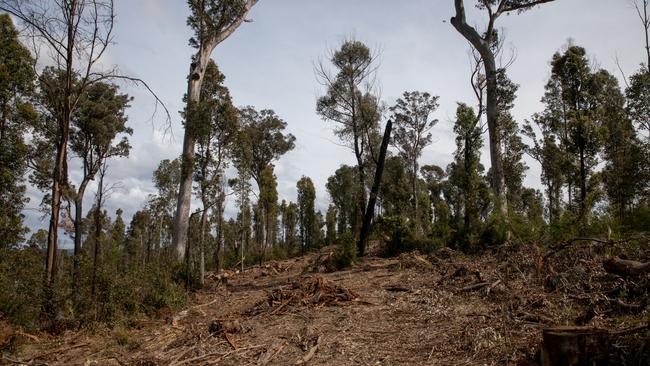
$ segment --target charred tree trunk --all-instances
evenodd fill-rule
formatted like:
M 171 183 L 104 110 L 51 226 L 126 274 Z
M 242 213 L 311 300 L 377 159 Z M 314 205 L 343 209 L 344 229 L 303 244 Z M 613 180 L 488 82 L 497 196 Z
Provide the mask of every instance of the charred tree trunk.
M 388 120 L 385 129 L 376 170 L 375 173 L 373 184 L 367 206 L 364 216 L 359 239 L 357 246 L 359 255 L 361 256 L 365 255 L 366 243 L 374 213 L 375 206 L 380 187 L 383 172 L 387 149 L 389 144 L 392 127 L 392 121 Z

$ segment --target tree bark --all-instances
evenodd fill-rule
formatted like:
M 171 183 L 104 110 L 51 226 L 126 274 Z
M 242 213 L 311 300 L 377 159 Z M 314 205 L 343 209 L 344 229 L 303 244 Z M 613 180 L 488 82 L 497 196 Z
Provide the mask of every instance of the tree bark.
M 390 137 L 392 128 L 392 121 L 388 120 L 385 129 L 376 170 L 375 173 L 373 184 L 367 206 L 364 216 L 359 239 L 357 246 L 359 256 L 365 256 L 366 243 L 374 213 L 375 206 L 380 187 L 388 145 L 390 141 Z
M 74 279 L 75 283 L 78 279 L 78 277 L 82 242 L 83 204 L 83 199 L 88 180 L 84 179 L 81 183 L 78 190 L 77 195 L 75 199 L 75 213 L 74 228 L 75 232 L 74 245 L 74 261 Z
M 99 265 L 99 258 L 101 251 L 101 232 L 102 228 L 101 217 L 101 210 L 103 198 L 103 183 L 104 179 L 105 171 L 100 171 L 100 178 L 98 184 L 98 188 L 96 206 L 94 217 L 95 219 L 94 242 L 93 268 L 91 289 L 91 293 L 94 297 L 96 290 L 97 273 Z
M 612 257 L 614 258 L 609 258 L 603 262 L 603 266 L 606 272 L 614 274 L 625 277 L 636 276 L 648 273 L 650 273 L 650 262 L 646 263 L 631 260 L 627 260 L 621 259 L 617 257 Z
M 492 180 L 491 184 L 495 195 L 495 210 L 499 212 L 506 217 L 508 212 L 507 201 L 504 186 L 504 174 L 502 162 L 502 157 L 501 138 L 498 123 L 497 88 L 497 68 L 494 54 L 490 46 L 491 34 L 490 36 L 491 29 L 488 30 L 487 40 L 482 38 L 475 29 L 467 24 L 463 0 L 455 0 L 455 5 L 456 15 L 451 18 L 451 23 L 462 36 L 471 43 L 474 48 L 480 53 L 483 62 L 486 79 L 486 89 L 487 93 L 486 104 L 486 113 L 490 147 L 489 145 L 492 173 Z M 494 18 L 489 20 L 493 26 Z
M 203 210 L 201 215 L 200 228 L 199 254 L 199 281 L 201 286 L 203 286 L 205 282 L 205 232 L 207 224 L 207 208 L 208 206 L 207 197 L 204 196 L 202 201 L 203 205 Z
M 172 245 L 176 250 L 176 257 L 178 261 L 182 261 L 185 253 L 189 224 L 189 216 L 191 201 L 194 161 L 196 138 L 191 128 L 185 127 L 182 153 L 181 174 L 179 192 L 172 236 Z M 188 79 L 187 104 L 187 111 L 191 110 L 199 101 L 205 70 L 211 55 L 215 48 L 239 27 L 252 7 L 256 4 L 258 0 L 248 0 L 245 6 L 245 10 L 240 18 L 220 33 L 216 34 L 201 45 L 191 64 Z M 185 124 L 192 124 L 189 120 Z

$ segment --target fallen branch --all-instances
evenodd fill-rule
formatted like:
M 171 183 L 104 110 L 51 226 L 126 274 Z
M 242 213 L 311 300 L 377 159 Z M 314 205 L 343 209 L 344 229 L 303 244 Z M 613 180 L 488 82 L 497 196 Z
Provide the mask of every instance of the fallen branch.
M 83 343 L 75 345 L 66 347 L 64 347 L 60 348 L 37 355 L 29 358 L 22 362 L 28 363 L 33 360 L 39 359 L 52 354 L 59 353 L 67 351 L 78 348 L 84 347 L 88 345 L 90 343 Z
M 603 267 L 608 273 L 626 277 L 627 276 L 636 276 L 645 274 L 650 272 L 650 262 L 646 263 L 630 260 L 621 259 L 617 257 L 607 258 L 603 263 Z

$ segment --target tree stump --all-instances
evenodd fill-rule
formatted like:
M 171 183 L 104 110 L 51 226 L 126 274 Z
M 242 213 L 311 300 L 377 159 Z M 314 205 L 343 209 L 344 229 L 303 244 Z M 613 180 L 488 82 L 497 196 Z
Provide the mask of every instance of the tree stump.
M 566 326 L 549 328 L 543 330 L 543 343 L 541 355 L 542 361 L 542 366 L 587 366 L 608 365 L 608 344 L 609 332 L 605 330 L 588 327 Z

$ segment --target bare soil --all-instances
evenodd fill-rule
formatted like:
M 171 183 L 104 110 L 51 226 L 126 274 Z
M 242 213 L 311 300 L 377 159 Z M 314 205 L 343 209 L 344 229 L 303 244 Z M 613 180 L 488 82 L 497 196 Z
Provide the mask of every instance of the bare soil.
M 63 365 L 397 365 L 533 365 L 541 342 L 541 330 L 551 325 L 583 325 L 611 329 L 627 329 L 649 321 L 646 304 L 632 294 L 642 286 L 647 291 L 648 278 L 625 279 L 607 274 L 602 268 L 602 258 L 613 248 L 598 248 L 596 242 L 552 253 L 530 246 L 518 249 L 506 248 L 478 256 L 469 256 L 447 249 L 428 256 L 412 253 L 389 259 L 368 257 L 346 270 L 329 273 L 314 272 L 333 249 L 329 248 L 304 257 L 270 263 L 238 273 L 228 272 L 228 277 L 209 274 L 206 288 L 192 295 L 190 307 L 178 313 L 162 315 L 161 319 L 136 321 L 128 328 L 72 332 L 59 337 L 40 335 L 27 339 L 11 357 L 4 357 L 0 364 Z M 646 252 L 635 251 L 636 258 L 643 259 Z M 626 308 L 617 308 L 621 303 L 638 307 Z M 631 351 L 622 343 L 621 352 Z M 637 340 L 647 336 L 641 331 Z

